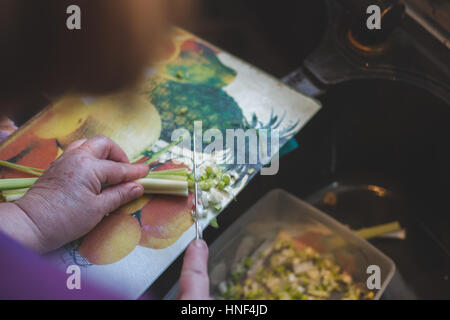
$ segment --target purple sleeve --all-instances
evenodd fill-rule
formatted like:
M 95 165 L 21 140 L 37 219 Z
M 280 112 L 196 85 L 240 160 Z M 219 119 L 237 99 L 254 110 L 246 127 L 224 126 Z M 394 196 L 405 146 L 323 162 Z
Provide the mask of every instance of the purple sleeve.
M 81 289 L 69 290 L 66 285 L 68 277 L 70 276 L 42 257 L 28 249 L 1 233 L 0 234 L 0 299 L 103 299 L 120 299 L 120 296 L 102 289 L 91 283 L 86 283 L 81 280 Z

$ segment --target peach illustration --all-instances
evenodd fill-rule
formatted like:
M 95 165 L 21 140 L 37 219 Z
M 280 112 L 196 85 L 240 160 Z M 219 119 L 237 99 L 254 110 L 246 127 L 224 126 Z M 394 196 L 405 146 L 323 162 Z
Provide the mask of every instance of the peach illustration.
M 109 137 L 119 145 L 125 152 L 130 160 L 134 161 L 140 158 L 142 152 L 150 148 L 159 138 L 161 131 L 161 120 L 155 107 L 143 96 L 125 92 L 107 96 L 86 98 L 69 96 L 59 99 L 47 113 L 46 121 L 35 128 L 35 133 L 38 138 L 45 139 L 57 139 L 60 145 L 64 148 L 73 141 L 83 138 L 90 138 L 98 134 L 102 134 Z
M 139 245 L 150 248 L 157 249 L 162 249 L 168 247 L 174 243 L 193 223 L 192 215 L 191 211 L 193 206 L 193 197 L 191 193 L 188 197 L 181 197 L 160 195 L 154 196 L 142 210 L 141 217 L 141 237 Z
M 117 213 L 113 213 L 105 218 L 88 234 L 82 239 L 82 242 L 77 251 L 91 263 L 97 265 L 104 265 L 111 264 L 120 260 L 127 256 L 137 245 L 141 236 L 140 226 L 137 219 L 129 215 Z

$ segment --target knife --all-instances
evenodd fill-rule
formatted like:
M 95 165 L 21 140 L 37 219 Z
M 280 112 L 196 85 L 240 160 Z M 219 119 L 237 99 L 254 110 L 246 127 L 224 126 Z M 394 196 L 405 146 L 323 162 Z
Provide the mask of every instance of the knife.
M 194 201 L 193 214 L 195 222 L 196 238 L 196 240 L 201 239 L 202 239 L 202 232 L 200 226 L 199 220 L 198 203 L 198 196 L 197 175 L 197 171 L 196 150 L 196 144 L 195 133 L 194 131 L 193 146 L 193 166 L 194 188 Z

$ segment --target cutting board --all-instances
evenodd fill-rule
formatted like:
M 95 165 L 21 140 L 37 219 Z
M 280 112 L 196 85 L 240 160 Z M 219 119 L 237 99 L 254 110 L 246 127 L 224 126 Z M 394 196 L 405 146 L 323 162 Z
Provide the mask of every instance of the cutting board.
M 203 131 L 213 128 L 225 133 L 226 128 L 259 129 L 277 130 L 280 148 L 295 135 L 313 116 L 321 108 L 318 102 L 291 89 L 279 81 L 212 45 L 181 29 L 174 29 L 171 36 L 161 48 L 157 61 L 146 69 L 145 77 L 133 92 L 122 92 L 100 97 L 82 96 L 65 96 L 57 100 L 18 130 L 0 145 L 0 159 L 44 169 L 61 154 L 70 142 L 100 134 L 108 136 L 120 145 L 132 161 L 144 160 L 169 143 L 174 129 L 185 128 L 192 132 L 194 120 L 202 120 Z M 164 196 L 146 196 L 114 212 L 102 221 L 99 226 L 84 238 L 73 242 L 48 256 L 64 269 L 71 265 L 79 265 L 82 269 L 83 282 L 93 280 L 131 299 L 139 297 L 182 252 L 195 236 L 195 232 L 190 211 L 187 204 L 192 198 L 182 200 Z M 241 191 L 252 177 L 260 171 L 264 163 L 259 162 L 252 164 L 223 164 L 236 178 L 229 192 L 223 199 L 223 209 Z M 175 147 L 169 158 L 182 160 L 190 155 L 182 147 Z M 0 169 L 1 178 L 23 177 L 27 175 L 6 169 Z M 207 212 L 207 217 L 200 221 L 205 229 L 217 212 Z M 204 160 L 213 155 L 203 153 Z M 90 241 L 84 240 L 90 235 Z M 178 165 L 170 163 L 165 166 Z

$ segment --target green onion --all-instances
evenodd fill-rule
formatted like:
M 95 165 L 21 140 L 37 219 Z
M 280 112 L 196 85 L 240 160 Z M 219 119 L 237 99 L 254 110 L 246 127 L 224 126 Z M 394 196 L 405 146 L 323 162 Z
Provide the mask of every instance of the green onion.
M 187 183 L 187 178 L 186 176 L 176 175 L 147 175 L 146 178 L 156 179 L 169 180 L 186 181 Z
M 213 186 L 213 185 L 210 181 L 204 180 L 198 182 L 198 186 L 204 191 L 209 191 Z
M 230 176 L 228 175 L 224 175 L 222 179 L 222 182 L 227 186 L 230 184 L 231 180 Z
M 219 229 L 218 221 L 217 223 L 217 219 L 215 216 L 210 222 L 210 226 L 217 229 L 218 227 Z
M 146 178 L 136 181 L 144 186 L 145 193 L 154 194 L 162 194 L 184 196 L 188 196 L 188 176 L 189 172 L 187 168 L 179 168 L 175 169 L 160 171 L 154 171 L 149 173 Z M 39 178 L 15 178 L 13 179 L 0 179 L 0 191 L 3 200 L 8 202 L 20 199 Z M 0 165 L 19 171 L 39 176 L 41 175 L 43 170 L 15 164 L 5 161 L 0 161 Z M 172 144 L 181 142 L 179 140 L 178 140 Z
M 28 192 L 29 188 L 22 188 L 24 189 L 5 190 L 1 192 L 2 198 L 5 200 L 3 201 L 10 202 L 15 201 L 21 198 Z
M 188 182 L 186 181 L 169 180 L 148 178 L 144 178 L 135 181 L 140 184 L 144 187 L 144 192 L 147 194 L 168 194 L 173 195 L 188 196 Z
M 6 161 L 0 160 L 0 166 L 2 166 L 18 171 L 30 174 L 30 175 L 41 176 L 44 171 L 45 170 L 41 169 L 25 166 L 13 163 Z
M 161 171 L 153 171 L 149 172 L 148 176 L 160 176 L 169 175 L 173 176 L 176 175 L 188 177 L 188 172 L 187 168 L 180 168 L 178 169 L 167 170 Z
M 183 141 L 183 137 L 179 137 L 177 140 L 167 145 L 166 147 L 159 151 L 154 154 L 151 158 L 144 162 L 147 164 L 153 163 L 155 161 L 163 154 L 165 153 L 173 147 L 177 145 Z
M 212 167 L 208 166 L 209 167 L 206 167 L 205 171 L 208 177 L 212 176 L 214 173 L 214 171 Z
M 0 190 L 11 190 L 15 189 L 28 188 L 32 186 L 38 179 L 39 178 L 16 178 L 14 179 L 0 179 Z
M 369 239 L 382 235 L 389 233 L 394 232 L 401 230 L 401 227 L 398 221 L 397 221 L 385 224 L 367 228 L 361 229 L 355 232 L 359 235 L 359 236 L 365 239 Z

